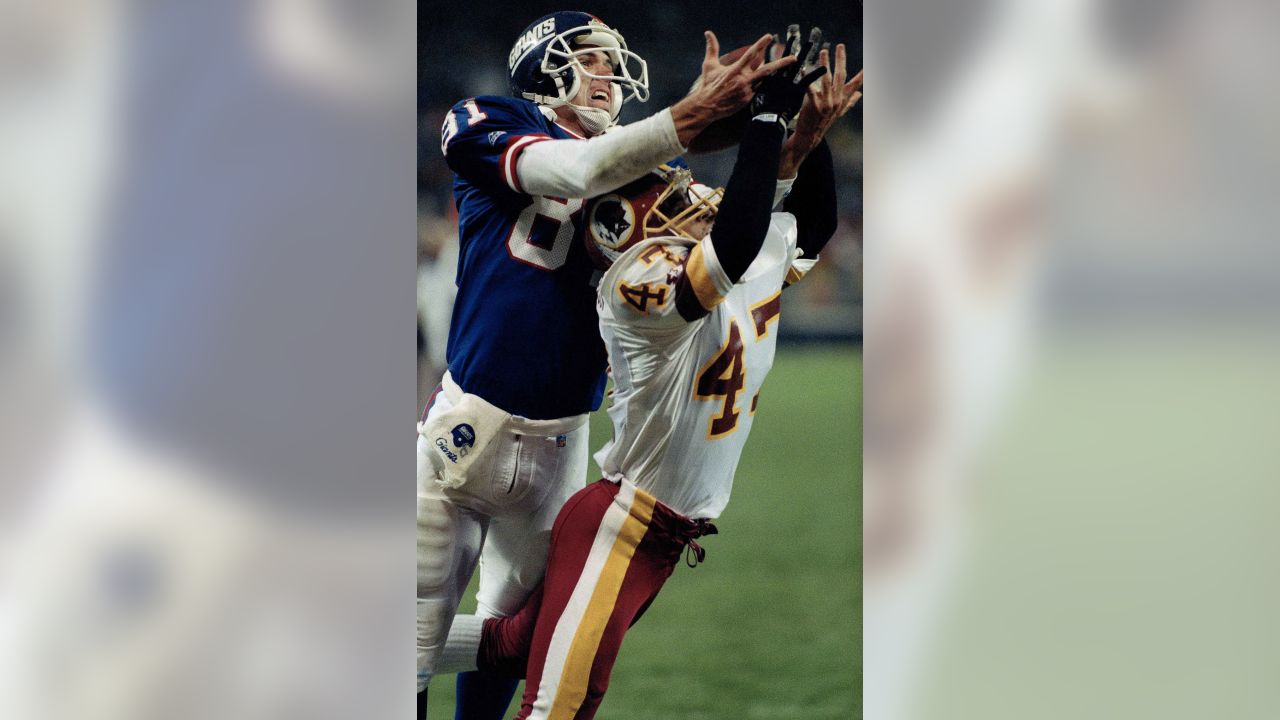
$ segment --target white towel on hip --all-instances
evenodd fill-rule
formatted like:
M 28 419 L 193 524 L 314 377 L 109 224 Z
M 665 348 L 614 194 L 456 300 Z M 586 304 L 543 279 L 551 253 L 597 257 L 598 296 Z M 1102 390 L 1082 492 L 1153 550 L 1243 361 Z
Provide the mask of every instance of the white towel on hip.
M 418 423 L 418 432 L 427 439 L 435 452 L 437 473 L 436 482 L 445 488 L 456 489 L 467 483 L 469 471 L 496 437 L 505 431 L 512 415 L 489 403 L 478 396 L 464 393 L 451 408 L 424 422 Z

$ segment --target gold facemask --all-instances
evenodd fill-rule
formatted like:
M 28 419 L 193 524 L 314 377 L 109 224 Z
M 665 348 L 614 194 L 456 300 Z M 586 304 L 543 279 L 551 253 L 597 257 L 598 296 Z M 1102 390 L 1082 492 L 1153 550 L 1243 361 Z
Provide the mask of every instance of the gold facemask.
M 714 188 L 694 183 L 690 170 L 663 165 L 662 169 L 668 174 L 668 184 L 657 199 L 645 222 L 645 237 L 665 235 L 676 235 L 695 242 L 700 239 L 689 232 L 688 226 L 700 219 L 712 219 L 718 211 L 718 206 L 723 197 L 723 188 Z

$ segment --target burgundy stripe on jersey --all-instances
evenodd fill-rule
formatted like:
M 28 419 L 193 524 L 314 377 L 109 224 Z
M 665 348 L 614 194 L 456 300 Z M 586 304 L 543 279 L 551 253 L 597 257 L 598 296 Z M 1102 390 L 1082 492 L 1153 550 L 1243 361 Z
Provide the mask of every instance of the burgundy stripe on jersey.
M 702 306 L 692 286 L 686 273 L 682 272 L 675 288 L 676 308 L 680 316 L 687 322 L 697 321 L 710 314 L 710 310 Z
M 500 165 L 503 176 L 509 187 L 517 193 L 524 193 L 516 171 L 516 166 L 519 155 L 528 147 L 535 143 L 553 139 L 543 133 L 534 135 L 519 136 L 509 139 L 507 146 L 500 159 Z

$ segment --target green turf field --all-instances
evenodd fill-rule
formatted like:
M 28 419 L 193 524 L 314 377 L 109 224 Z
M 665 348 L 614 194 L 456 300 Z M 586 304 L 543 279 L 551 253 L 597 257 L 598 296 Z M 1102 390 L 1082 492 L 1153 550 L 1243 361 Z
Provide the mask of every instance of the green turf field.
M 857 348 L 783 349 L 762 390 L 754 427 L 737 473 L 733 498 L 717 524 L 721 534 L 704 539 L 708 560 L 696 569 L 679 566 L 645 617 L 628 633 L 598 717 L 602 720 L 680 720 L 761 719 L 848 720 L 861 717 L 861 621 L 861 354 Z M 451 678 L 442 677 L 431 685 L 430 720 L 452 719 L 453 689 Z M 592 418 L 592 450 L 609 437 L 607 416 L 601 411 Z M 474 596 L 469 593 L 460 611 L 474 612 Z

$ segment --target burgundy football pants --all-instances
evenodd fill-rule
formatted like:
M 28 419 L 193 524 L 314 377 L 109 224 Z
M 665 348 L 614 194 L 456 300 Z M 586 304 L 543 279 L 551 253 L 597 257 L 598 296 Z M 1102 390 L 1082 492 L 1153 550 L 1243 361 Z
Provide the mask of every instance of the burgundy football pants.
M 608 686 L 610 674 L 627 629 L 641 617 L 672 572 L 686 545 L 702 555 L 693 539 L 715 531 L 711 523 L 686 519 L 627 481 L 621 484 L 601 480 L 574 494 L 559 513 L 552 531 L 549 560 L 543 587 L 515 616 L 486 620 L 480 653 L 481 666 L 526 676 L 527 683 L 518 720 L 588 720 L 594 717 Z

